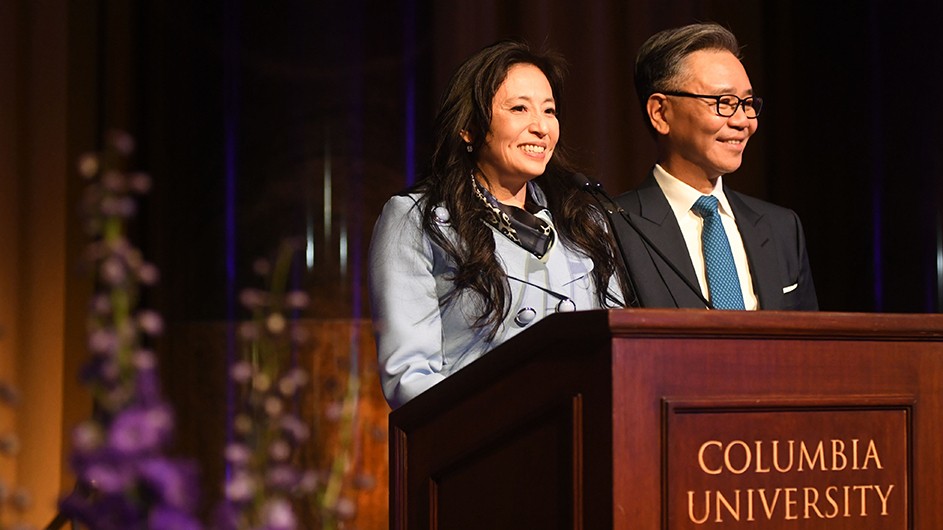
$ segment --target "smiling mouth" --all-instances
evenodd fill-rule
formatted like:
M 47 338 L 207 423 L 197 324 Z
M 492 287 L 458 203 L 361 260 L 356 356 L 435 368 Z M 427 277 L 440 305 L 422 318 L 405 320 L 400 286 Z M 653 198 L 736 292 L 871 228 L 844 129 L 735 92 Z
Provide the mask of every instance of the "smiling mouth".
M 521 146 L 521 149 L 527 153 L 536 154 L 541 154 L 546 151 L 546 147 L 538 145 L 528 144 Z

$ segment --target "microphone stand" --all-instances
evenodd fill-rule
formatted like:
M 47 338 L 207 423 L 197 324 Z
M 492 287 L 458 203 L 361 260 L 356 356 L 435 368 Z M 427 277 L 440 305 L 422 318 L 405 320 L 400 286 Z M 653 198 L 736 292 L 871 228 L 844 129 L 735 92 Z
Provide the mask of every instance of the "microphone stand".
M 594 182 L 581 173 L 577 173 L 572 176 L 579 187 L 593 194 L 609 214 L 618 213 L 629 227 L 641 238 L 647 247 L 655 252 L 696 296 L 704 305 L 706 309 L 715 309 L 711 302 L 704 297 L 699 288 L 694 285 L 661 251 L 639 227 L 632 220 L 629 214 L 611 198 L 598 181 Z M 620 249 L 631 282 L 631 276 L 628 266 L 628 261 L 617 234 L 613 233 Z M 600 197 L 604 198 L 612 210 L 604 205 Z M 632 288 L 636 290 L 633 283 Z
M 625 271 L 627 286 L 631 292 L 626 294 L 627 307 L 633 307 L 638 308 L 642 306 L 638 297 L 638 291 L 633 278 L 629 270 L 629 265 L 625 251 L 621 240 L 616 233 L 613 218 L 613 210 L 609 208 L 601 201 L 597 191 L 588 177 L 581 173 L 574 173 L 572 177 L 580 189 L 590 193 L 606 215 L 611 234 L 616 243 L 619 253 L 619 258 Z M 610 204 L 614 204 L 610 199 Z

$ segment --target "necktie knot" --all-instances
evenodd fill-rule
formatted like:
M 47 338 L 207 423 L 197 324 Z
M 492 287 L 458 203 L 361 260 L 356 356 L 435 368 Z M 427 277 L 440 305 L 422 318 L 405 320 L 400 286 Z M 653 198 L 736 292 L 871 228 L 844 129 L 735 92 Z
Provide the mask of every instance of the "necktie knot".
M 703 218 L 711 217 L 717 213 L 719 201 L 716 197 L 709 195 L 699 197 L 692 207 L 692 210 L 699 216 Z

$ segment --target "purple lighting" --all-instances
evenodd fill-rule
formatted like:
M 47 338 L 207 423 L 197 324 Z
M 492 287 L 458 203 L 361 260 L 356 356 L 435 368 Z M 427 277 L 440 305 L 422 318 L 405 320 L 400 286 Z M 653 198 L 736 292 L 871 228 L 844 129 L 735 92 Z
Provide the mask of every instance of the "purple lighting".
M 236 346 L 234 325 L 236 309 L 236 191 L 239 100 L 239 44 L 240 4 L 239 0 L 229 0 L 224 11 L 224 32 L 223 53 L 224 57 L 223 86 L 224 189 L 224 231 L 226 319 L 230 323 L 226 340 L 226 369 L 234 363 Z M 235 409 L 233 384 L 228 384 L 226 388 L 226 438 L 228 444 L 232 439 L 232 421 Z M 230 479 L 231 466 L 227 461 L 225 476 Z
M 416 32 L 416 6 L 414 0 L 408 0 L 404 6 L 403 26 L 404 46 L 405 108 L 405 178 L 407 186 L 411 186 L 416 180 L 415 168 L 416 98 L 416 65 L 417 53 L 415 36 Z

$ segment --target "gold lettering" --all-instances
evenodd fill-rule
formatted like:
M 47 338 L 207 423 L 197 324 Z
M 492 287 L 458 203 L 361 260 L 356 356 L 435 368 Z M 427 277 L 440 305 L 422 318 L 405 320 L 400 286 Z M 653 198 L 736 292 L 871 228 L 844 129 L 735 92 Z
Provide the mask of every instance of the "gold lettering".
M 832 462 L 831 471 L 843 471 L 847 465 L 847 458 L 844 453 L 845 446 L 844 441 L 837 439 L 832 439 Z M 838 463 L 840 459 L 841 464 Z
M 747 491 L 748 495 L 747 500 L 747 511 L 748 513 L 746 521 L 754 521 L 753 501 L 753 497 L 754 489 L 748 489 Z
M 708 468 L 704 458 L 704 453 L 709 446 L 715 446 L 721 449 L 722 445 L 721 442 L 714 440 L 704 442 L 701 446 L 698 453 L 698 460 L 700 467 L 706 474 L 717 475 L 722 472 L 722 468 L 712 469 Z
M 810 519 L 810 507 L 815 511 L 819 518 L 825 518 L 817 505 L 819 494 L 818 490 L 813 487 L 804 487 L 804 519 Z M 812 498 L 810 501 L 810 494 L 812 494 Z
M 762 441 L 756 439 L 755 443 L 756 451 L 756 466 L 755 473 L 766 473 L 770 472 L 770 467 L 762 468 Z
M 703 525 L 709 522 L 720 524 L 745 521 L 754 522 L 765 515 L 767 521 L 772 521 L 777 513 L 777 508 L 781 497 L 783 509 L 781 520 L 833 519 L 837 517 L 869 517 L 870 489 L 874 491 L 881 504 L 880 515 L 886 517 L 889 513 L 889 501 L 896 485 L 860 484 L 840 486 L 828 486 L 823 489 L 814 486 L 796 487 L 781 487 L 770 490 L 764 488 L 726 491 L 714 490 L 703 490 L 703 506 L 698 506 L 701 494 L 693 490 L 687 490 L 688 521 L 696 525 Z M 757 517 L 755 505 L 761 505 L 762 510 Z M 855 502 L 861 503 L 857 510 L 854 506 Z M 873 507 L 870 512 L 877 512 Z
M 883 465 L 882 467 L 875 444 L 873 439 L 869 440 L 869 444 L 862 468 L 863 469 L 868 469 L 868 461 L 872 458 L 875 462 L 877 469 L 883 469 Z
M 789 461 L 788 465 L 784 468 L 779 465 L 779 452 L 778 450 L 779 440 L 772 440 L 773 463 L 774 467 L 779 473 L 786 473 L 792 470 L 793 465 L 794 447 L 794 440 L 788 440 L 788 448 Z
M 885 516 L 888 515 L 887 508 L 887 501 L 890 494 L 894 487 L 894 485 L 892 484 L 888 486 L 886 494 L 883 494 L 879 485 L 873 485 L 882 503 L 882 510 L 881 515 Z
M 797 493 L 798 489 L 794 487 L 784 488 L 785 494 L 784 506 L 785 508 L 785 520 L 793 520 L 798 519 L 798 515 L 794 510 L 798 503 L 798 499 L 795 499 L 795 494 Z
M 740 440 L 735 440 L 728 444 L 724 452 L 724 462 L 727 469 L 734 474 L 743 474 L 749 467 L 751 463 L 751 455 L 749 447 L 746 443 Z M 742 447 L 744 452 L 744 465 L 740 468 L 734 468 L 730 458 L 731 449 L 736 446 Z
M 719 491 L 715 491 L 716 506 L 715 510 L 716 514 L 715 522 L 719 523 L 723 522 L 721 512 L 721 503 L 725 506 L 727 511 L 732 515 L 734 520 L 739 521 L 740 519 L 740 490 L 734 490 L 734 494 L 736 495 L 735 508 L 731 505 L 723 494 Z
M 776 506 L 781 489 L 779 488 L 776 489 L 772 500 L 772 504 L 769 503 L 766 497 L 766 490 L 762 488 L 758 490 L 761 500 L 767 519 L 771 519 Z
M 824 458 L 824 448 L 822 440 L 817 444 L 814 456 L 810 456 L 808 450 L 804 441 L 800 441 L 800 456 L 799 460 L 798 471 L 803 471 L 803 458 L 808 464 L 808 469 L 811 470 L 815 467 L 815 462 L 819 460 L 821 472 L 826 470 Z
M 870 485 L 856 485 L 852 487 L 852 489 L 860 492 L 861 509 L 860 514 L 861 517 L 867 517 L 867 503 L 866 494 L 867 490 L 874 487 Z
M 694 491 L 687 491 L 688 501 L 688 513 L 690 521 L 696 524 L 704 524 L 708 520 L 710 512 L 710 492 L 705 490 L 705 513 L 703 518 L 697 518 L 694 513 Z
M 859 439 L 852 439 L 852 446 L 853 449 L 852 454 L 852 465 L 853 465 L 852 469 L 855 470 L 861 469 L 858 466 L 858 445 Z
M 827 502 L 831 505 L 834 511 L 829 513 L 824 516 L 830 519 L 836 517 L 839 511 L 839 507 L 833 496 L 831 495 L 833 491 L 838 491 L 838 488 L 835 486 L 830 486 L 825 489 L 825 494 Z

